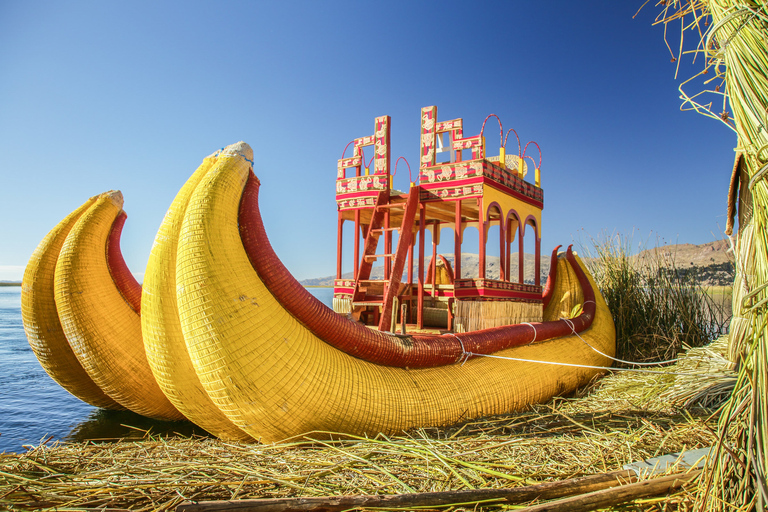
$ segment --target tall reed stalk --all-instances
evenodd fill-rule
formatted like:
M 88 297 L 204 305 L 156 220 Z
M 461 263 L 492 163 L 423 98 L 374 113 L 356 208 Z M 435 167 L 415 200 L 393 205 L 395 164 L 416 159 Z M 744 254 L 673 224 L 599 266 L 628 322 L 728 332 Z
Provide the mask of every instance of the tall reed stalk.
M 658 22 L 666 24 L 681 22 L 681 35 L 689 28 L 697 33 L 695 54 L 704 55 L 705 67 L 699 75 L 709 74 L 703 86 L 715 89 L 708 91 L 722 98 L 723 111 L 719 113 L 699 98 L 703 93 L 688 96 L 681 87 L 685 104 L 710 117 L 718 118 L 733 128 L 737 135 L 737 160 L 731 189 L 739 188 L 739 229 L 735 238 L 736 274 L 733 299 L 734 320 L 730 330 L 731 345 L 730 352 L 740 363 L 739 379 L 732 395 L 720 418 L 719 439 L 699 488 L 697 504 L 700 510 L 764 510 L 768 505 L 768 330 L 768 211 L 768 116 L 768 11 L 764 0 L 669 0 L 660 2 L 663 7 Z M 736 195 L 730 194 L 732 202 Z

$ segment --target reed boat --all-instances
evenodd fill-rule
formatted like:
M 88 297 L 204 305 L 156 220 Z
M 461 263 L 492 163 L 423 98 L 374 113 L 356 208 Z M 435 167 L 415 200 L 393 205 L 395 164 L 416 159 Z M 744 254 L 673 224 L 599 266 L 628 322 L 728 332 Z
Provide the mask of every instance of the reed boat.
M 57 226 L 42 244 L 46 256 L 33 256 L 24 278 L 22 304 L 26 333 L 45 370 L 74 395 L 99 407 L 125 408 L 159 419 L 185 418 L 221 438 L 272 442 L 308 433 L 386 434 L 519 410 L 582 386 L 609 364 L 616 348 L 612 317 L 592 278 L 572 250 L 554 251 L 546 286 L 539 283 L 541 211 L 540 159 L 533 184 L 526 181 L 526 154 L 505 155 L 503 138 L 499 157 L 486 158 L 484 132 L 465 139 L 461 118 L 438 123 L 436 106 L 421 109 L 420 179 L 405 192 L 393 190 L 389 159 L 390 117 L 376 117 L 373 135 L 354 139 L 352 154 L 337 163 L 338 251 L 333 310 L 312 296 L 286 269 L 270 245 L 259 210 L 260 182 L 253 172 L 253 152 L 246 143 L 236 143 L 207 157 L 174 199 L 158 231 L 147 266 L 140 299 L 119 255 L 119 232 L 125 215 L 113 194 L 90 201 Z M 463 231 L 469 226 L 479 229 L 479 276 L 463 277 L 461 266 Z M 498 276 L 485 275 L 485 248 L 488 229 L 498 225 L 501 268 Z M 534 282 L 524 282 L 523 236 L 534 237 Z M 436 253 L 441 228 L 453 231 L 456 249 L 452 259 Z M 56 351 L 66 355 L 78 369 L 67 373 L 49 362 Z M 511 245 L 518 238 L 518 270 L 513 280 Z M 352 255 L 353 277 L 342 276 L 343 258 Z M 431 233 L 432 263 L 425 262 L 426 232 Z M 383 260 L 382 279 L 373 279 L 374 260 Z M 343 233 L 354 225 L 352 247 L 345 247 Z M 372 145 L 374 156 L 367 162 L 363 151 Z

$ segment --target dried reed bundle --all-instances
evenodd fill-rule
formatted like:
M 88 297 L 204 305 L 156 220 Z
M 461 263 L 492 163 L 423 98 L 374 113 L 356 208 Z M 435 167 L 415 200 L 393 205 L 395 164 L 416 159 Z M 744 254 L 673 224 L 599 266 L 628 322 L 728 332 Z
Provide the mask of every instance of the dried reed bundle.
M 543 306 L 539 303 L 535 303 L 500 301 L 472 301 L 460 300 L 455 303 L 455 312 L 456 332 L 469 332 L 489 328 L 528 322 L 541 322 L 543 318 Z
M 738 379 L 734 364 L 725 356 L 728 350 L 728 336 L 723 336 L 708 346 L 694 348 L 688 351 L 680 360 L 676 367 L 678 374 L 671 385 L 661 393 L 660 398 L 674 405 L 686 408 L 698 406 L 716 409 L 728 400 Z
M 697 47 L 693 54 L 704 54 L 705 66 L 699 76 L 712 72 L 713 77 L 704 81 L 705 87 L 714 87 L 713 93 L 722 98 L 722 113 L 712 111 L 712 103 L 704 105 L 698 97 L 704 93 L 688 96 L 683 90 L 684 81 L 680 88 L 687 105 L 708 116 L 718 118 L 730 126 L 738 135 L 737 159 L 729 200 L 734 210 L 736 184 L 741 184 L 739 207 L 739 230 L 736 242 L 737 275 L 733 306 L 736 319 L 732 325 L 731 352 L 741 359 L 739 377 L 733 393 L 720 418 L 718 452 L 701 487 L 699 506 L 706 510 L 764 508 L 768 505 L 768 409 L 766 405 L 766 387 L 768 383 L 768 334 L 766 330 L 768 299 L 768 184 L 765 179 L 768 169 L 768 75 L 768 44 L 765 35 L 768 31 L 768 12 L 764 1 L 715 0 L 667 1 L 658 20 L 666 25 L 680 19 L 682 35 L 685 28 L 698 30 Z

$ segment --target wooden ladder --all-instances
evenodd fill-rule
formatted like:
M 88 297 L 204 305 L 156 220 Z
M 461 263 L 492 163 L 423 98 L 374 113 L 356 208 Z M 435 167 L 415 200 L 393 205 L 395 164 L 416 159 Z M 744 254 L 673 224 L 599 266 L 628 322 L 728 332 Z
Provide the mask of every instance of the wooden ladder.
M 413 229 L 420 202 L 420 190 L 418 186 L 411 187 L 406 203 L 389 203 L 387 191 L 380 193 L 377 199 L 376 203 L 365 241 L 365 247 L 356 281 L 353 299 L 353 311 L 359 311 L 369 306 L 380 306 L 382 310 L 379 320 L 378 327 L 380 331 L 389 331 L 391 327 L 394 298 L 398 295 L 405 263 L 413 236 Z M 399 228 L 389 228 L 389 230 L 398 229 L 398 241 L 396 250 L 390 254 L 374 254 L 379 238 L 387 229 L 381 227 L 385 210 L 403 207 L 403 218 Z M 383 294 L 381 299 L 374 299 L 367 297 L 367 290 L 374 282 L 369 279 L 373 262 L 380 257 L 392 258 L 392 267 L 388 281 L 383 281 Z

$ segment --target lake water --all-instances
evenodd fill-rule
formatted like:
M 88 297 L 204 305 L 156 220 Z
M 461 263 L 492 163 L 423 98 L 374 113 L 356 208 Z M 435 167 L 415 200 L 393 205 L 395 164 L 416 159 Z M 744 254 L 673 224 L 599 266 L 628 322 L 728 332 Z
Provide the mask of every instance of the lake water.
M 47 375 L 38 362 L 26 339 L 21 316 L 21 288 L 17 286 L 0 286 L 0 452 L 24 452 L 23 445 L 38 445 L 41 441 L 51 437 L 51 441 L 67 441 L 100 440 L 126 438 L 142 438 L 147 430 L 154 434 L 207 434 L 189 422 L 163 422 L 149 419 L 133 413 L 98 409 L 83 402 L 68 393 Z M 308 288 L 310 292 L 330 307 L 332 302 L 333 290 L 329 288 Z

